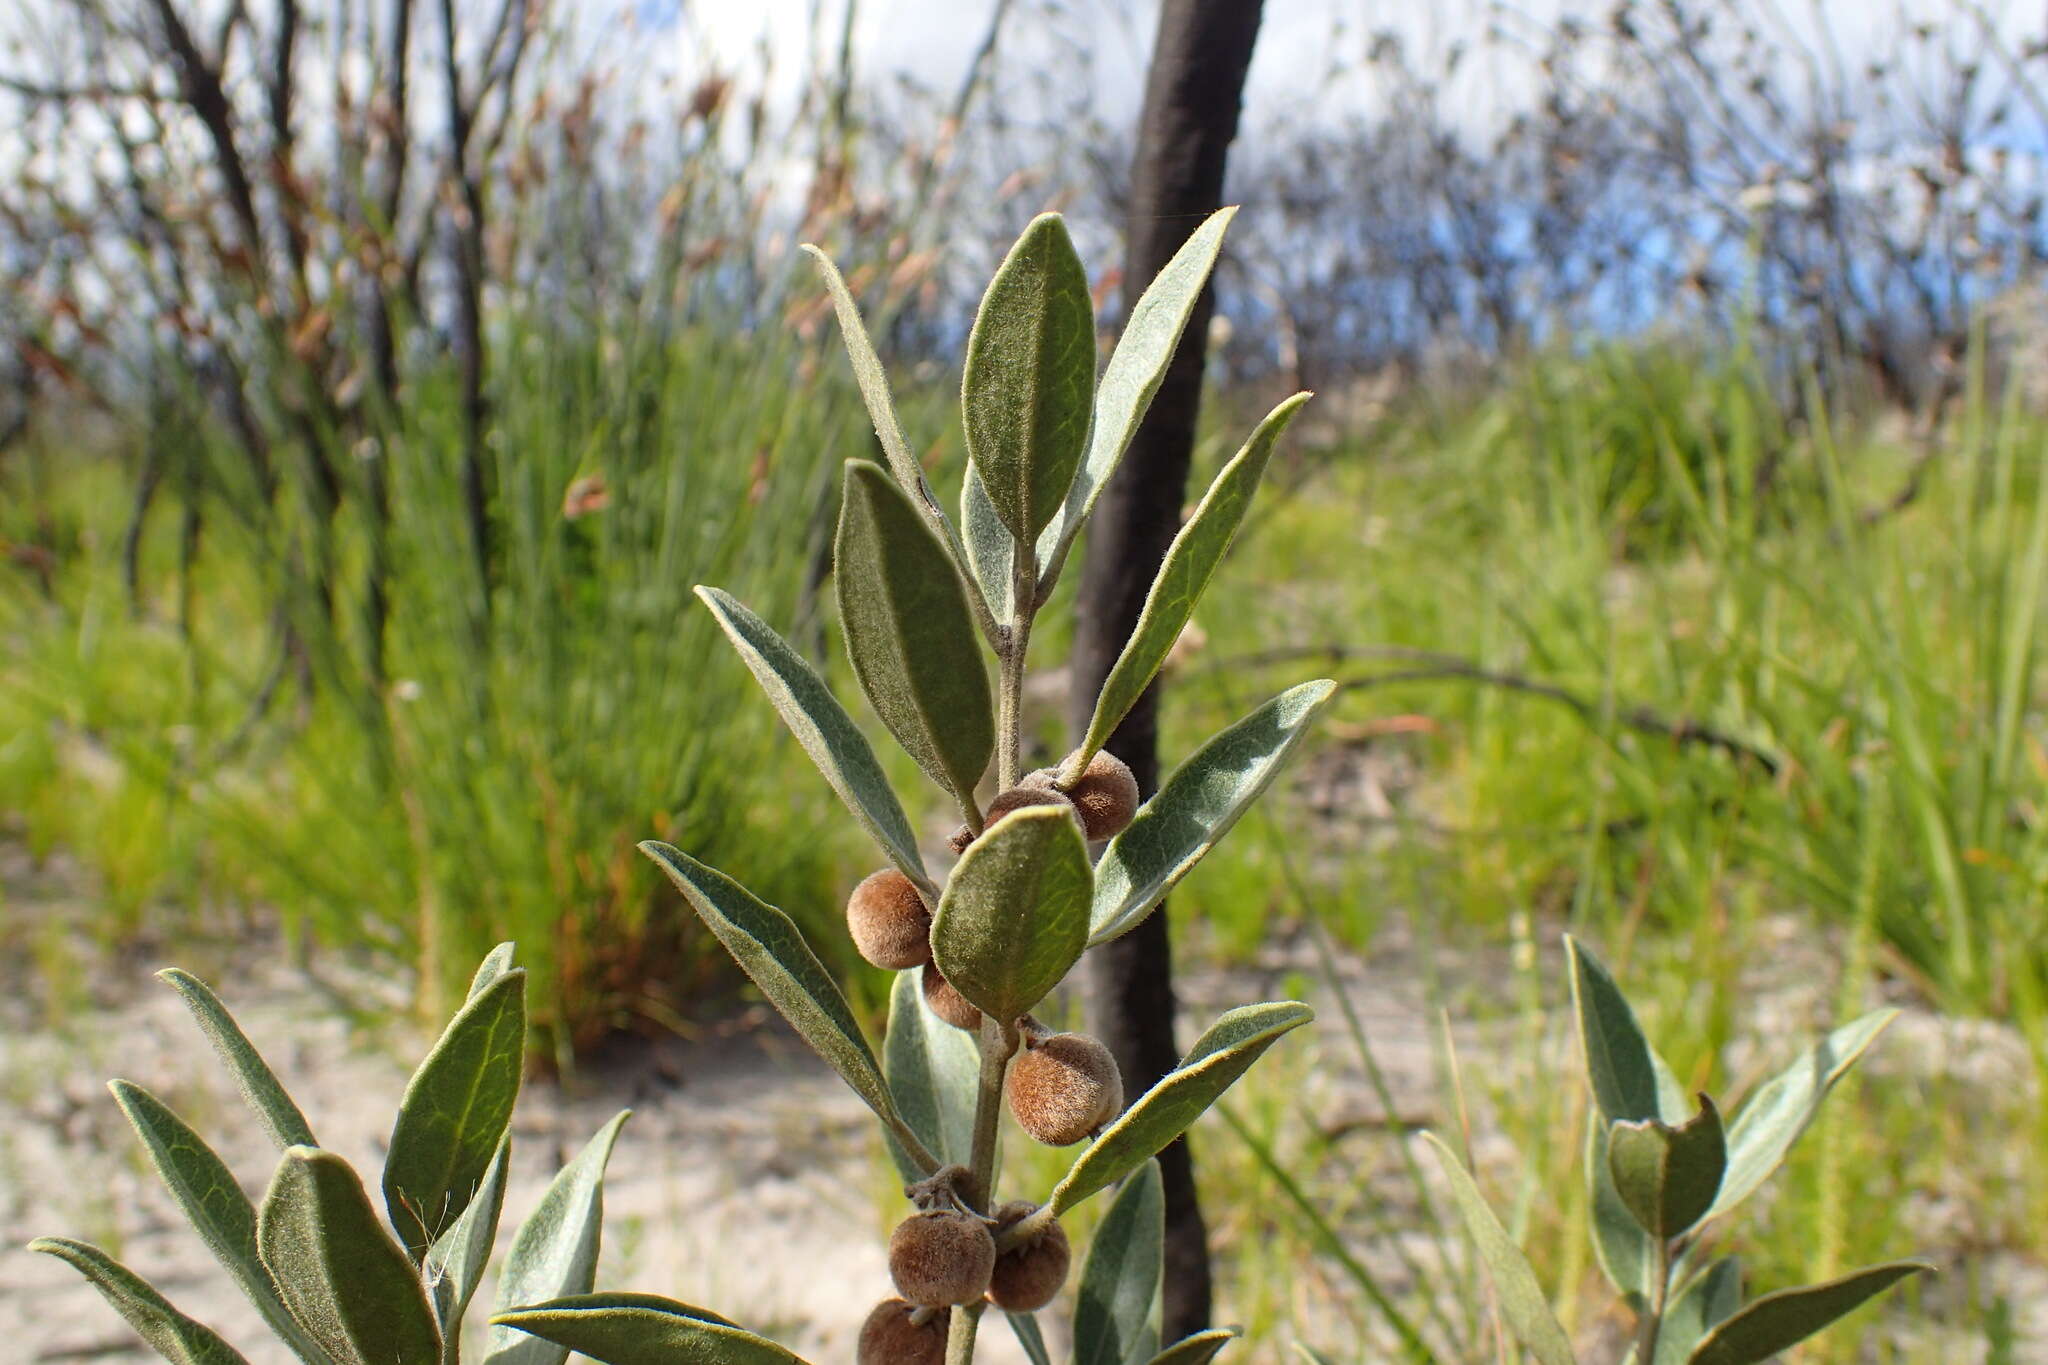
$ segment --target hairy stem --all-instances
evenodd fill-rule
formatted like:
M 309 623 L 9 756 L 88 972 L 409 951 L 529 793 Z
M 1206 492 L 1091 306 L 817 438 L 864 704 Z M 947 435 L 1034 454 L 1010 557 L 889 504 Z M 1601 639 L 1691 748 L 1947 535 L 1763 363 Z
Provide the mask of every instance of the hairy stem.
M 990 1212 L 995 1181 L 996 1149 L 1006 1067 L 1019 1045 L 1019 1035 L 1014 1025 L 984 1016 L 980 1037 L 981 1057 L 969 1175 L 962 1195 L 973 1210 L 985 1214 Z M 955 1309 L 950 1321 L 946 1359 L 949 1365 L 966 1365 L 971 1362 L 981 1304 Z
M 997 1135 L 1003 1097 L 1004 1077 L 1008 1061 L 1018 1048 L 1019 1037 L 1014 1026 L 984 1016 L 981 1033 L 981 1066 L 978 1085 L 969 1177 L 963 1196 L 977 1212 L 988 1213 L 994 1185 Z
M 1657 1267 L 1652 1300 L 1642 1316 L 1635 1359 L 1639 1365 L 1654 1365 L 1661 1329 L 1661 1322 L 1667 1303 L 1672 1265 L 1671 1247 L 1669 1242 L 1660 1240 L 1657 1249 Z
M 950 1321 L 945 1365 L 971 1365 L 979 1319 L 983 1310 L 982 1302 L 954 1309 Z

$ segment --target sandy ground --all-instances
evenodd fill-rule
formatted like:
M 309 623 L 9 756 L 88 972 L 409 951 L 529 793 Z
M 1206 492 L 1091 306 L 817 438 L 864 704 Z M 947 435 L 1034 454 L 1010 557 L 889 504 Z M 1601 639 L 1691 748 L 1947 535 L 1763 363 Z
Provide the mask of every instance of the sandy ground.
M 589 1066 L 573 1089 L 530 1083 L 515 1120 L 514 1173 L 500 1245 L 561 1163 L 620 1106 L 635 1110 L 610 1164 L 601 1286 L 653 1291 L 714 1308 L 824 1364 L 850 1360 L 858 1321 L 887 1288 L 881 1241 L 898 1207 L 866 1110 L 776 1021 L 760 1009 L 727 1023 L 716 1039 L 637 1046 Z M 215 1144 L 255 1198 L 275 1157 L 172 993 L 149 978 L 158 957 L 145 946 L 92 974 L 91 1005 L 54 1030 L 41 1027 L 29 962 L 0 962 L 0 1240 L 11 1247 L 44 1232 L 97 1240 L 239 1346 L 253 1365 L 287 1365 L 288 1357 L 183 1223 L 102 1086 L 106 1076 L 127 1076 L 164 1098 Z M 409 1026 L 365 1025 L 338 1006 L 343 992 L 375 999 L 393 992 L 387 979 L 324 961 L 317 976 L 288 967 L 276 940 L 255 934 L 182 954 L 181 962 L 213 982 L 301 1102 L 323 1143 L 375 1172 L 409 1065 L 429 1041 Z M 0 1339 L 15 1343 L 12 1360 L 123 1362 L 153 1360 L 74 1272 L 51 1259 L 0 1249 Z M 1359 1185 L 1402 1197 L 1386 1114 L 1363 1077 L 1333 1001 L 1310 992 L 1324 1019 L 1275 1053 L 1288 1107 L 1328 1132 L 1366 1135 L 1350 1149 Z M 1373 969 L 1348 959 L 1339 970 L 1407 1124 L 1441 1123 L 1435 1031 L 1419 974 L 1387 968 L 1403 949 L 1395 940 Z M 2003 1031 L 1908 1012 L 1873 1065 L 1896 1083 L 1941 1073 L 2010 1099 L 2035 1084 L 2021 1044 Z M 2013 1256 L 1957 1250 L 1970 1261 L 1938 1294 L 2001 1288 L 2016 1305 L 2014 1361 L 2048 1361 L 2048 1275 Z M 1313 957 L 1301 941 L 1277 945 L 1253 968 L 1187 974 L 1188 1034 L 1227 1004 L 1285 995 L 1316 975 Z M 1347 1340 L 1342 1280 L 1321 1264 L 1264 1280 L 1287 1282 L 1286 1317 L 1341 1354 Z M 65 915 L 74 903 L 61 867 L 36 869 L 0 845 L 7 914 Z M 1460 1028 L 1457 1045 L 1473 1071 L 1510 1072 L 1530 1056 L 1526 1029 Z M 1790 1034 L 1804 1035 L 1818 976 L 1790 954 L 1766 970 L 1765 983 Z M 1927 1193 L 1924 1219 L 1932 1245 L 1970 1241 L 1965 1191 Z M 1885 1333 L 1914 1359 L 1967 1361 L 1983 1355 L 1900 1320 Z M 1420 1235 L 1404 1249 L 1362 1240 L 1357 1250 L 1397 1290 L 1409 1275 L 1399 1251 L 1430 1265 L 1436 1247 Z M 1261 1255 L 1255 1220 L 1271 1211 L 1211 1211 L 1218 1235 L 1241 1256 Z M 989 1321 L 982 1360 L 998 1365 L 1022 1360 L 1002 1323 Z M 1449 978 L 1483 982 L 1499 962 L 1444 963 Z M 1290 1360 L 1283 1340 L 1235 1351 L 1238 1361 Z M 1612 1357 L 1597 1325 L 1582 1337 L 1589 1365 Z M 473 1331 L 493 1290 L 487 1281 L 471 1314 Z M 1481 1138 L 1482 1161 L 1502 1145 Z

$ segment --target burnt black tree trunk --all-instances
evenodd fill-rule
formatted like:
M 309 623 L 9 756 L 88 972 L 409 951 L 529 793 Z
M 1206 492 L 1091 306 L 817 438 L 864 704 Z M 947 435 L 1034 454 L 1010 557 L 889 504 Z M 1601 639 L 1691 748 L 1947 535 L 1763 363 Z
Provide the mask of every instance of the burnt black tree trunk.
M 1123 286 L 1127 310 L 1207 214 L 1221 206 L 1228 149 L 1237 132 L 1243 88 L 1261 16 L 1262 0 L 1163 0 L 1132 171 Z M 1077 733 L 1085 730 L 1097 693 L 1140 614 L 1149 587 L 1178 526 L 1196 427 L 1212 299 L 1205 290 L 1147 416 L 1094 513 L 1078 599 L 1071 710 Z M 1091 1026 L 1116 1055 L 1129 1094 L 1142 1093 L 1177 1062 L 1168 924 L 1163 907 L 1134 931 L 1094 951 L 1086 983 Z M 1167 1213 L 1162 1339 L 1169 1343 L 1210 1325 L 1211 1285 L 1207 1240 L 1187 1146 L 1182 1139 L 1160 1154 Z M 1147 796 L 1159 785 L 1156 683 L 1132 709 L 1106 746 L 1131 766 Z

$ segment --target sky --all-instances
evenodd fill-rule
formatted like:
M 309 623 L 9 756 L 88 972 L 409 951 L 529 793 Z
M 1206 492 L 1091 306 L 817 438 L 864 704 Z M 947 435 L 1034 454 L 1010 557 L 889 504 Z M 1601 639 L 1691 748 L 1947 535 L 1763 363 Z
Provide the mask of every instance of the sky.
M 1372 31 L 1393 31 L 1413 50 L 1440 51 L 1453 40 L 1473 41 L 1502 12 L 1538 23 L 1569 14 L 1600 25 L 1613 0 L 1268 0 L 1246 93 L 1250 114 L 1299 98 L 1305 73 L 1320 74 L 1337 31 L 1342 50 L 1361 50 Z M 745 64 L 762 42 L 789 59 L 804 53 L 813 11 L 822 7 L 829 33 L 836 36 L 842 0 L 588 0 L 585 7 L 601 25 L 622 8 L 635 16 L 655 52 L 700 62 L 706 45 L 724 64 Z M 946 90 L 961 80 L 985 29 L 996 0 L 856 0 L 856 64 L 868 75 L 899 71 Z M 2043 0 L 1761 0 L 1752 8 L 1774 16 L 1786 34 L 1808 44 L 1824 24 L 1850 69 L 1891 48 L 1903 25 L 1917 21 L 1958 22 L 1959 4 L 1978 5 L 2010 37 L 2043 27 Z M 1097 114 L 1113 123 L 1135 118 L 1157 13 L 1157 0 L 1066 0 L 1062 22 L 1073 29 L 1093 29 L 1089 43 L 1102 77 Z M 1504 63 L 1473 80 L 1476 105 L 1510 105 L 1529 78 L 1525 64 Z M 1341 95 L 1332 113 L 1348 112 Z

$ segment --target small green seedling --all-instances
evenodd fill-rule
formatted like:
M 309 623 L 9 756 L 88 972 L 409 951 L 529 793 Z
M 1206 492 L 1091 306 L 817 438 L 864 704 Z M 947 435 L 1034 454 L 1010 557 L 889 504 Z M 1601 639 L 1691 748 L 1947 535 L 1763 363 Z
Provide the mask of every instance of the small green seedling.
M 1733 1257 L 1710 1258 L 1707 1226 L 1732 1211 L 1776 1170 L 1836 1082 L 1861 1056 L 1895 1013 L 1881 1010 L 1838 1028 L 1751 1096 L 1726 1124 L 1710 1096 L 1688 1097 L 1648 1040 L 1613 977 L 1577 941 L 1567 940 L 1574 1006 L 1594 1103 L 1586 1149 L 1593 1243 L 1602 1270 L 1635 1316 L 1638 1331 L 1623 1365 L 1759 1365 L 1831 1324 L 1902 1279 L 1933 1268 L 1915 1260 L 1870 1266 L 1826 1283 L 1768 1293 L 1744 1303 L 1740 1267 Z M 1450 1148 L 1431 1137 L 1463 1217 L 1493 1280 L 1502 1319 L 1527 1352 L 1544 1365 L 1577 1365 L 1571 1342 L 1551 1311 L 1531 1265 L 1488 1207 L 1471 1176 Z
M 1307 395 L 1281 403 L 1222 472 L 1170 548 L 1137 627 L 1107 680 L 1081 744 L 1056 764 L 1027 769 L 1020 715 L 1030 637 L 1079 532 L 1144 415 L 1215 262 L 1232 210 L 1207 220 L 1139 300 L 1103 373 L 1096 374 L 1095 320 L 1085 274 L 1058 215 L 1031 222 L 988 287 L 968 342 L 962 396 L 968 463 L 957 524 L 939 505 L 898 424 L 888 387 L 851 296 L 831 263 L 815 250 L 884 459 L 848 461 L 835 552 L 837 598 L 849 662 L 875 716 L 961 813 L 949 874 L 934 876 L 866 738 L 812 666 L 748 608 L 713 587 L 698 592 L 793 733 L 887 861 L 850 893 L 847 931 L 868 962 L 899 972 L 879 1058 L 794 923 L 722 873 L 663 843 L 643 845 L 767 997 L 873 1109 L 904 1177 L 910 1207 L 889 1241 L 894 1290 L 869 1315 L 856 1350 L 860 1365 L 966 1364 L 987 1307 L 1002 1309 L 1034 1362 L 1049 1365 L 1034 1313 L 1057 1300 L 1074 1255 L 1060 1217 L 1091 1195 L 1120 1186 L 1083 1266 L 1073 1333 L 1077 1361 L 1208 1361 L 1233 1334 L 1219 1329 L 1161 1351 L 1154 1320 L 1163 1266 L 1163 1204 L 1154 1156 L 1205 1111 L 1277 1038 L 1311 1018 L 1307 1006 L 1283 1001 L 1230 1011 L 1195 1044 L 1177 1069 L 1126 1108 L 1123 1082 L 1109 1050 L 1088 1035 L 1052 1032 L 1031 1015 L 1087 950 L 1137 925 L 1263 791 L 1334 687 L 1324 680 L 1286 691 L 1203 747 L 1144 805 L 1130 769 L 1103 746 L 1161 666 L 1235 534 L 1275 444 Z M 614 1365 L 668 1360 L 790 1360 L 782 1348 L 678 1302 L 601 1295 L 545 1302 L 495 1319 Z M 999 1120 L 1006 1105 L 1024 1133 L 1043 1144 L 1081 1147 L 1067 1174 L 1039 1199 L 999 1201 Z
M 512 965 L 512 944 L 503 944 L 483 961 L 463 1004 L 409 1082 L 395 1119 L 382 1175 L 383 1220 L 350 1163 L 319 1145 L 306 1118 L 217 996 L 199 980 L 173 968 L 160 976 L 180 994 L 281 1154 L 262 1204 L 252 1205 L 227 1165 L 189 1125 L 142 1087 L 117 1079 L 109 1086 L 160 1175 L 204 1242 L 257 1308 L 276 1337 L 305 1365 L 452 1365 L 462 1359 L 462 1320 L 482 1278 L 496 1238 L 510 1155 L 509 1125 L 524 1066 L 526 973 Z M 589 1292 L 598 1257 L 604 1169 L 627 1113 L 621 1112 L 554 1179 L 534 1212 L 516 1231 L 500 1274 L 496 1299 L 501 1310 L 540 1298 Z M 180 1365 L 243 1365 L 244 1357 L 208 1327 L 181 1313 L 154 1287 L 94 1245 L 66 1238 L 42 1238 L 29 1245 L 73 1264 L 159 1355 Z M 507 1328 L 494 1328 L 484 1337 L 484 1365 L 561 1365 L 567 1353 Z
M 838 603 L 850 664 L 877 718 L 959 810 L 958 859 L 942 882 L 927 869 L 906 813 L 862 732 L 810 664 L 757 615 L 715 587 L 697 591 L 788 726 L 888 863 L 851 890 L 847 931 L 869 962 L 898 972 L 879 1057 L 837 985 L 789 917 L 722 873 L 663 843 L 642 845 L 766 997 L 873 1110 L 907 1184 L 888 1259 L 896 1293 L 878 1303 L 859 1334 L 859 1365 L 967 1364 L 986 1308 L 1002 1308 L 1035 1365 L 1050 1365 L 1034 1313 L 1056 1300 L 1074 1255 L 1060 1218 L 1092 1195 L 1118 1187 L 1082 1267 L 1072 1332 L 1077 1362 L 1207 1362 L 1235 1334 L 1215 1328 L 1162 1349 L 1154 1317 L 1163 1273 L 1163 1194 L 1155 1158 L 1282 1036 L 1313 1016 L 1295 1001 L 1253 1005 L 1224 1013 L 1166 1077 L 1127 1107 L 1115 1060 L 1095 1038 L 1047 1030 L 1032 1015 L 1087 950 L 1137 926 L 1264 790 L 1335 687 L 1321 680 L 1287 690 L 1205 744 L 1143 805 L 1130 770 L 1103 746 L 1159 670 L 1230 544 L 1277 441 L 1308 395 L 1281 403 L 1219 475 L 1169 549 L 1136 629 L 1106 681 L 1081 744 L 1056 765 L 1026 770 L 1020 712 L 1030 637 L 1078 534 L 1146 411 L 1216 260 L 1231 209 L 1202 224 L 1140 299 L 1100 377 L 1090 289 L 1060 217 L 1031 222 L 987 290 L 968 342 L 962 403 L 969 463 L 958 527 L 942 511 L 910 450 L 854 303 L 830 261 L 817 254 L 886 463 L 848 460 L 834 556 Z M 344 1163 L 322 1150 L 237 1031 L 226 1050 L 287 1154 L 259 1217 L 210 1155 L 173 1120 L 138 1127 L 202 1231 L 307 1365 L 424 1365 L 453 1360 L 459 1319 L 487 1256 L 505 1176 L 505 1128 L 519 1081 L 522 976 L 494 954 L 467 1005 L 407 1093 L 385 1178 L 388 1232 Z M 561 1365 L 571 1350 L 608 1365 L 748 1364 L 795 1360 L 788 1350 L 707 1310 L 645 1293 L 591 1293 L 599 1181 L 616 1123 L 567 1172 L 513 1245 L 493 1322 L 491 1363 Z M 240 1360 L 217 1338 L 90 1247 L 52 1241 L 37 1245 L 75 1261 L 162 1354 L 189 1365 Z M 1081 1148 L 1065 1175 L 1039 1199 L 999 1202 L 999 1126 L 1006 1099 L 1017 1124 L 1039 1142 Z

